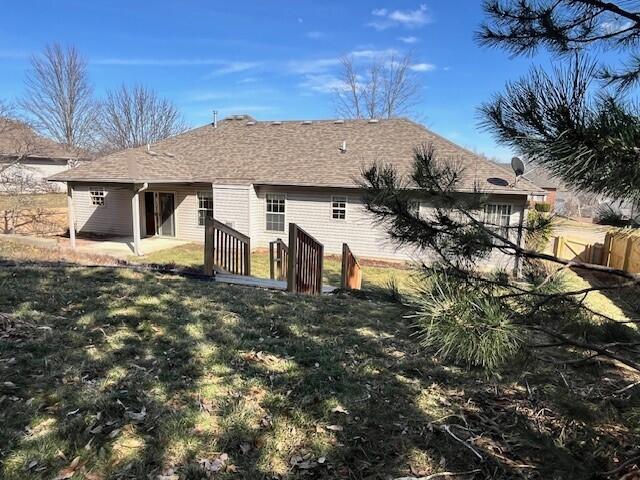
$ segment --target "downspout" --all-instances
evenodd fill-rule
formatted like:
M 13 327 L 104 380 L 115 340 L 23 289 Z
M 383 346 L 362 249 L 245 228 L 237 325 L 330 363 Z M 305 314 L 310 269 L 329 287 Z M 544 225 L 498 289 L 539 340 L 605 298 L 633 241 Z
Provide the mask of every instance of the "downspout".
M 149 186 L 147 182 L 144 182 L 140 188 L 136 189 L 135 184 L 134 185 L 134 193 L 132 197 L 132 220 L 133 226 L 134 248 L 134 254 L 138 256 L 143 254 L 140 249 L 141 232 L 140 223 L 140 210 L 139 193 L 145 191 Z

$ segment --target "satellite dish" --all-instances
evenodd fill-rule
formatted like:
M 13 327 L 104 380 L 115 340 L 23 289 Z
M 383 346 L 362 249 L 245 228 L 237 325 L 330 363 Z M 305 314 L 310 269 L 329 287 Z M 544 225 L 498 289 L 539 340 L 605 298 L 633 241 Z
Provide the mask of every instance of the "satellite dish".
M 516 178 L 523 175 L 525 171 L 525 166 L 523 161 L 518 157 L 513 157 L 511 161 L 511 166 L 514 171 Z

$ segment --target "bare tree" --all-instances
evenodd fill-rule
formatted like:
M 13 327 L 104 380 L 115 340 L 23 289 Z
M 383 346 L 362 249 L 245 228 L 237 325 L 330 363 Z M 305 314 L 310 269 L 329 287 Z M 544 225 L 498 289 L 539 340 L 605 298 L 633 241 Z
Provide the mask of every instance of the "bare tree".
M 3 195 L 4 207 L 0 211 L 1 223 L 0 230 L 4 233 L 13 233 L 21 227 L 29 226 L 34 229 L 50 228 L 46 212 L 31 209 L 32 199 L 28 194 L 41 193 L 47 193 L 55 190 L 54 186 L 45 180 L 38 177 L 33 169 L 23 163 L 25 159 L 32 155 L 39 153 L 38 146 L 38 137 L 28 124 L 14 118 L 14 109 L 8 104 L 0 101 L 0 195 Z
M 410 114 L 420 98 L 420 85 L 411 68 L 413 60 L 411 55 L 399 56 L 392 54 L 374 58 L 365 64 L 358 64 L 355 56 L 349 55 L 341 57 L 341 79 L 343 86 L 334 90 L 336 113 L 342 117 L 349 118 L 391 118 Z
M 142 85 L 137 85 L 130 88 L 123 85 L 119 89 L 108 92 L 101 109 L 100 140 L 105 150 L 121 149 L 130 148 L 158 141 L 181 132 L 185 130 L 185 124 L 177 108 L 167 99 L 159 97 L 156 92 Z
M 59 44 L 55 43 L 46 46 L 42 54 L 32 56 L 31 61 L 31 68 L 27 73 L 25 83 L 26 94 L 19 105 L 32 117 L 37 128 L 60 143 L 70 147 L 83 147 L 91 145 L 96 116 L 95 103 L 93 97 L 93 90 L 88 78 L 86 61 L 73 46 L 63 47 Z

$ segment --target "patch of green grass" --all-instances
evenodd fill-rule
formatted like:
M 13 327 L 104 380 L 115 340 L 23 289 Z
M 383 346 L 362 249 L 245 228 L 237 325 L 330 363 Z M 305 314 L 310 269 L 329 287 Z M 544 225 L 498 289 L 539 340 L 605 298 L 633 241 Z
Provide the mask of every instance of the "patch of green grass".
M 587 374 L 579 367 L 561 376 L 553 366 L 530 361 L 525 374 L 508 371 L 489 385 L 483 373 L 439 364 L 419 348 L 406 309 L 394 303 L 360 299 L 347 295 L 311 297 L 123 269 L 66 267 L 46 264 L 0 268 L 0 433 L 0 479 L 51 479 L 75 465 L 75 478 L 150 478 L 175 474 L 186 479 L 208 478 L 214 461 L 229 456 L 215 478 L 391 478 L 480 469 L 478 477 L 511 478 L 529 474 L 513 465 L 532 464 L 540 478 L 583 478 L 608 468 L 614 455 L 622 458 L 640 442 L 637 426 L 638 401 L 602 403 L 605 397 L 629 382 L 619 371 L 601 366 Z M 595 416 L 580 415 L 587 423 L 574 423 L 575 414 L 563 413 L 570 403 L 582 402 Z M 444 430 L 444 425 L 479 451 L 484 462 Z M 591 399 L 589 383 L 606 376 L 610 381 L 599 385 Z M 17 252 L 4 250 L 0 241 L 0 260 Z M 35 261 L 39 252 L 34 248 L 29 251 Z
M 401 292 L 409 292 L 414 290 L 414 275 L 415 271 L 400 264 L 378 262 L 375 266 L 364 262 L 363 269 L 363 289 L 370 290 L 386 291 L 390 280 L 394 278 Z M 156 252 L 140 257 L 131 256 L 128 260 L 133 263 L 170 264 L 193 268 L 202 268 L 203 262 L 203 246 L 198 244 L 188 244 L 181 246 Z M 340 286 L 341 270 L 341 258 L 333 256 L 327 256 L 323 262 L 324 270 L 323 280 L 326 285 Z M 261 278 L 269 278 L 269 256 L 267 252 L 258 251 L 252 254 L 252 275 Z
M 16 202 L 18 200 L 20 205 L 22 205 L 26 208 L 66 208 L 67 204 L 66 193 L 49 193 L 47 194 L 27 194 L 19 196 L 19 200 L 14 196 L 0 195 L 0 210 L 11 208 Z

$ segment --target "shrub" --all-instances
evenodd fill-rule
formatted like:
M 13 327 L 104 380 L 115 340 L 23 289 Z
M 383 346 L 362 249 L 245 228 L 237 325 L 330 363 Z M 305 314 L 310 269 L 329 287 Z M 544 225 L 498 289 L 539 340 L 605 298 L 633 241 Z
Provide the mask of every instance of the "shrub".
M 555 226 L 555 217 L 536 210 L 529 210 L 527 218 L 525 232 L 525 246 L 530 249 L 538 251 L 544 250 L 552 237 Z
M 522 342 L 516 327 L 510 320 L 509 315 L 504 310 L 500 302 L 496 302 L 489 291 L 471 287 L 444 274 L 433 274 L 429 280 L 429 285 L 421 291 L 417 301 L 417 310 L 415 315 L 420 333 L 421 344 L 425 347 L 435 350 L 435 356 L 469 367 L 481 367 L 490 372 L 494 371 L 511 359 L 519 352 Z
M 546 213 L 551 212 L 552 208 L 552 204 L 545 202 L 536 202 L 534 206 L 535 211 L 540 212 Z
M 640 225 L 640 218 L 630 218 L 619 209 L 617 209 L 611 205 L 607 204 L 604 204 L 599 206 L 596 212 L 596 223 L 606 225 L 617 227 L 629 227 L 627 226 L 636 227 Z

